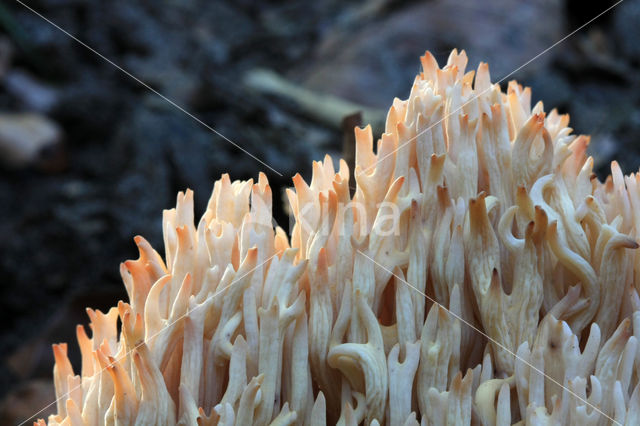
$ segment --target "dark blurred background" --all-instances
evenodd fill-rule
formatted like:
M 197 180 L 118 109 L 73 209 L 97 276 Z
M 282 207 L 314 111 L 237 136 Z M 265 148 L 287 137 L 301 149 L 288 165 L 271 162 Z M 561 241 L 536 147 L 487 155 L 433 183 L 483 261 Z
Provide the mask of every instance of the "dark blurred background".
M 198 216 L 203 212 L 214 181 L 227 171 L 233 179 L 256 178 L 259 171 L 266 171 L 273 188 L 276 220 L 287 223 L 280 196 L 296 171 L 308 178 L 312 160 L 320 160 L 326 152 L 339 155 L 343 149 L 342 117 L 361 109 L 366 121 L 373 120 L 377 130 L 394 96 L 407 97 L 414 75 L 420 71 L 419 55 L 430 49 L 442 65 L 453 47 L 466 49 L 472 69 L 481 61 L 489 62 L 494 82 L 500 79 L 614 3 L 571 0 L 521 2 L 494 0 L 483 2 L 378 0 L 366 3 L 340 0 L 317 2 L 166 0 L 27 0 L 23 2 L 177 103 L 284 175 L 278 176 L 16 2 L 3 0 L 0 6 L 0 310 L 2 316 L 0 344 L 0 418 L 2 425 L 24 420 L 34 411 L 53 400 L 51 342 L 68 341 L 71 358 L 79 365 L 74 324 L 86 323 L 85 306 L 107 309 L 126 296 L 117 270 L 120 261 L 137 257 L 132 237 L 143 234 L 162 254 L 161 210 L 173 207 L 178 190 L 195 189 Z M 640 60 L 640 0 L 627 0 L 511 77 L 533 87 L 533 98 L 570 115 L 574 132 L 592 134 L 591 152 L 602 177 L 608 173 L 606 164 L 616 158 L 628 174 L 640 165 Z

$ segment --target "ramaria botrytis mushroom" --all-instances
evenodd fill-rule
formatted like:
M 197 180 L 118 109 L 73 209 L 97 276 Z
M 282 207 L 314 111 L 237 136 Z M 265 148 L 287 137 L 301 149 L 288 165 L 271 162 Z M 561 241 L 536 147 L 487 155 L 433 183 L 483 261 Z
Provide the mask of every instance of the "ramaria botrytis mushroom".
M 466 74 L 467 54 L 453 51 L 442 70 L 429 52 L 421 58 L 423 71 L 415 80 L 408 100 L 395 99 L 387 117 L 386 128 L 374 153 L 371 127 L 356 130 L 356 164 L 352 178 L 343 160 L 336 171 L 331 156 L 315 163 L 310 185 L 297 174 L 287 195 L 295 221 L 290 237 L 271 223 L 272 192 L 263 173 L 257 181 L 231 181 L 226 174 L 216 183 L 204 217 L 194 224 L 192 192 L 178 194 L 177 207 L 164 213 L 165 257 L 160 256 L 141 236 L 136 238 L 141 257 L 120 266 L 129 299 L 105 313 L 89 310 L 91 338 L 78 326 L 83 371 L 76 376 L 67 358 L 65 344 L 54 345 L 57 414 L 49 417 L 49 425 L 199 424 L 204 425 L 324 425 L 559 424 L 581 425 L 640 424 L 640 251 L 636 250 L 640 221 L 640 175 L 624 176 L 615 162 L 610 177 L 603 184 L 592 174 L 593 160 L 585 154 L 589 137 L 572 135 L 568 116 L 544 112 L 542 102 L 531 108 L 531 90 L 510 81 L 506 94 L 491 81 L 486 63 Z

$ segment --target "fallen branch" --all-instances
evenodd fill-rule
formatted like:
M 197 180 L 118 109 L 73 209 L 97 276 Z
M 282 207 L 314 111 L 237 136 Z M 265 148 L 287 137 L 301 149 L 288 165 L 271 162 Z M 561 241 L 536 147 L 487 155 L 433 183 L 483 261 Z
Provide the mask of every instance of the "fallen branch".
M 263 94 L 278 96 L 293 101 L 303 114 L 311 119 L 322 123 L 333 128 L 341 130 L 343 119 L 356 113 L 361 112 L 363 122 L 372 124 L 374 131 L 382 129 L 384 124 L 385 114 L 382 110 L 368 107 L 347 101 L 338 97 L 326 94 L 318 93 L 295 84 L 274 72 L 266 69 L 254 69 L 246 74 L 244 78 L 244 84 L 249 88 Z

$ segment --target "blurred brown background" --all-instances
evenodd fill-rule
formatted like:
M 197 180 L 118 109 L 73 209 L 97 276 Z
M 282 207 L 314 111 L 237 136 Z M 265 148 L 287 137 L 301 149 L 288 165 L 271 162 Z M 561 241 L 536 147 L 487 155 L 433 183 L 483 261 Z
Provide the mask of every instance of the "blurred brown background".
M 53 400 L 51 342 L 67 341 L 76 367 L 75 323 L 86 323 L 85 306 L 107 309 L 126 296 L 118 274 L 119 261 L 136 257 L 132 236 L 142 234 L 162 253 L 161 211 L 174 205 L 176 193 L 188 187 L 195 190 L 198 215 L 202 213 L 215 179 L 227 171 L 233 179 L 256 178 L 259 170 L 266 171 L 274 191 L 274 206 L 277 222 L 288 223 L 279 196 L 297 171 L 308 178 L 312 160 L 342 152 L 341 116 L 359 109 L 378 124 L 394 96 L 405 98 L 420 64 L 418 57 L 428 48 L 442 64 L 453 47 L 466 49 L 472 69 L 481 61 L 489 62 L 494 82 L 506 75 L 614 3 L 608 0 L 595 6 L 575 0 L 533 2 L 440 0 L 423 1 L 379 0 L 366 3 L 332 0 L 316 2 L 161 0 L 24 0 L 25 3 L 156 89 L 283 174 L 278 176 L 128 77 L 19 4 L 9 0 L 0 4 L 0 310 L 3 314 L 0 351 L 0 424 L 16 423 Z M 640 0 L 627 0 L 511 77 L 533 87 L 533 98 L 570 115 L 574 132 L 592 134 L 591 149 L 602 177 L 610 160 L 618 158 L 627 174 L 640 165 Z

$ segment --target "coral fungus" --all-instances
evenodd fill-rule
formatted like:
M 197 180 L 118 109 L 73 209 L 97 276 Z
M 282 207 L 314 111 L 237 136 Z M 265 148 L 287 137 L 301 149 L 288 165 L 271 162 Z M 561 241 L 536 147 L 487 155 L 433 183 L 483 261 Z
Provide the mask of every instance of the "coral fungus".
M 176 208 L 163 213 L 164 259 L 141 237 L 135 238 L 141 257 L 121 265 L 121 274 L 130 299 L 105 313 L 89 310 L 91 337 L 78 325 L 77 334 L 82 356 L 82 373 L 76 376 L 66 355 L 66 344 L 54 345 L 57 414 L 49 417 L 49 425 L 210 424 L 238 425 L 477 424 L 640 424 L 640 297 L 640 257 L 636 241 L 640 227 L 640 176 L 624 176 L 615 162 L 610 177 L 603 184 L 592 174 L 593 160 L 585 154 L 589 137 L 572 135 L 567 115 L 544 112 L 542 102 L 531 107 L 531 90 L 510 81 L 506 94 L 491 80 L 486 63 L 466 74 L 467 54 L 454 50 L 443 68 L 426 52 L 408 100 L 395 99 L 374 152 L 372 128 L 356 129 L 356 165 L 352 176 L 343 160 L 336 166 L 329 156 L 314 165 L 310 185 L 297 174 L 287 195 L 295 221 L 290 236 L 271 223 L 272 192 L 263 173 L 256 181 L 232 181 L 226 174 L 216 183 L 204 216 L 194 224 L 193 192 L 179 193 Z

